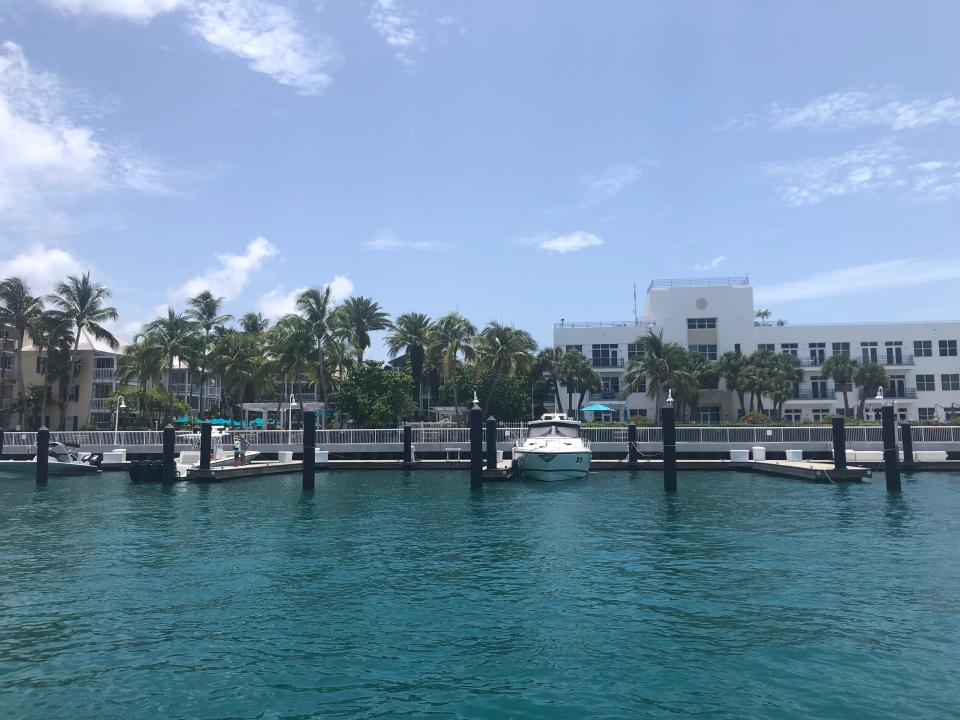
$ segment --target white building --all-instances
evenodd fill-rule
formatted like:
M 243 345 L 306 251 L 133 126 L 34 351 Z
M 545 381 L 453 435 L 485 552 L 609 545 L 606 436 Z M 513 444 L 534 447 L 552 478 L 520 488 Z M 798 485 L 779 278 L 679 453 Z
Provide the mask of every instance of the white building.
M 899 417 L 913 421 L 947 420 L 960 413 L 960 322 L 823 323 L 811 324 L 770 323 L 755 320 L 752 288 L 747 277 L 652 281 L 646 294 L 645 314 L 635 320 L 588 322 L 562 320 L 554 325 L 554 345 L 583 352 L 603 379 L 603 392 L 591 393 L 588 400 L 611 408 L 611 412 L 593 413 L 593 420 L 621 420 L 633 415 L 654 416 L 654 401 L 641 391 L 623 397 L 623 376 L 629 360 L 640 352 L 635 340 L 651 327 L 666 339 L 715 359 L 728 351 L 741 351 L 745 356 L 759 349 L 795 354 L 804 369 L 804 380 L 784 406 L 783 418 L 795 422 L 816 420 L 826 415 L 843 414 L 843 399 L 831 380 L 821 374 L 822 363 L 832 354 L 845 353 L 856 359 L 883 364 L 891 380 L 885 396 L 894 398 Z M 695 420 L 706 423 L 733 421 L 742 413 L 735 394 L 724 389 L 722 380 L 718 390 L 701 390 Z M 851 409 L 859 403 L 859 389 L 847 392 Z

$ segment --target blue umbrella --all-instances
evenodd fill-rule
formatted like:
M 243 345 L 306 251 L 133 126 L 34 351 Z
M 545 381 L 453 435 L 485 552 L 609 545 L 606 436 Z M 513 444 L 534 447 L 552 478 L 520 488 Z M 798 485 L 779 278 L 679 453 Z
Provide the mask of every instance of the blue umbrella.
M 592 412 L 608 412 L 613 410 L 611 408 L 602 404 L 595 403 L 582 408 L 581 412 L 591 411 Z

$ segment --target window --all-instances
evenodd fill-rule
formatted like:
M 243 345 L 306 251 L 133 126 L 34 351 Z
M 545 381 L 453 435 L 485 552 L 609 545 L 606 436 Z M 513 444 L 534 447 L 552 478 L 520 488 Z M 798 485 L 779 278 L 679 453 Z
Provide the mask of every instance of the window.
M 955 418 L 960 417 L 960 409 L 954 408 L 944 408 L 945 418 L 948 422 Z
M 822 342 L 816 342 L 808 344 L 810 361 L 817 365 L 822 365 L 825 359 L 825 350 L 826 344 Z
M 565 352 L 577 352 L 582 353 L 582 345 L 565 345 Z
M 602 377 L 602 393 L 603 399 L 615 399 L 620 397 L 620 378 L 615 376 L 613 377 Z
M 95 369 L 114 369 L 114 357 L 97 357 L 95 360 Z
M 709 360 L 717 360 L 717 345 L 705 345 L 701 344 L 699 345 L 689 345 L 688 348 L 690 352 L 702 355 Z
M 941 374 L 941 387 L 943 391 L 953 391 L 960 390 L 960 374 L 953 373 L 955 374 Z
M 720 424 L 720 406 L 698 406 L 693 418 L 695 422 L 703 424 Z
M 47 357 L 38 355 L 36 359 L 36 373 L 39 375 L 45 375 L 47 367 Z
M 922 341 L 914 341 L 913 345 L 914 349 L 914 355 L 917 357 L 932 357 L 932 341 L 928 340 Z
M 783 354 L 791 354 L 798 358 L 798 343 L 781 343 L 781 350 Z
M 797 409 L 785 409 L 783 412 L 783 420 L 787 422 L 793 423 L 797 423 L 801 422 L 802 418 L 801 410 Z
M 957 340 L 939 340 L 939 356 L 950 356 L 955 357 L 958 355 L 957 346 Z
M 835 355 L 840 355 L 850 357 L 850 342 L 833 342 L 832 345 L 832 353 Z
M 688 329 L 716 329 L 717 325 L 717 318 L 687 318 L 687 325 Z
M 645 377 L 639 380 L 635 388 L 631 392 L 643 393 L 647 392 L 646 379 Z
M 627 356 L 628 360 L 636 359 L 642 358 L 644 354 L 640 343 L 631 343 L 627 345 Z
M 920 422 L 928 422 L 937 420 L 936 409 L 934 408 L 918 408 L 918 418 Z
M 889 364 L 903 364 L 902 341 L 886 341 L 885 343 L 886 363 Z
M 933 374 L 916 374 L 917 391 L 935 391 L 935 380 Z
M 827 417 L 831 414 L 830 408 L 813 408 L 812 411 L 813 421 L 819 423 L 824 422 Z
M 68 402 L 79 402 L 80 390 L 80 386 L 75 384 L 70 390 L 67 398 Z
M 3 355 L 0 359 L 0 368 L 5 369 L 13 369 L 14 355 Z
M 735 343 L 734 348 L 734 352 L 738 354 L 741 354 L 741 347 L 740 343 Z
M 871 363 L 876 364 L 878 361 L 878 342 L 861 342 L 860 345 L 861 349 L 862 361 L 865 363 Z
M 636 416 L 643 417 L 647 417 L 647 410 L 641 408 L 639 409 L 628 409 L 627 411 L 628 417 L 632 417 Z
M 764 343 L 757 346 L 758 351 L 764 351 L 775 352 L 775 343 Z
M 112 386 L 108 383 L 94 383 L 93 388 L 92 397 L 98 399 L 104 399 L 108 397 L 112 391 Z
M 617 367 L 619 362 L 618 357 L 618 344 L 594 344 L 592 347 L 592 362 L 594 367 Z
M 819 399 L 833 398 L 834 393 L 828 391 L 827 379 L 823 377 L 813 376 L 811 379 L 811 397 Z

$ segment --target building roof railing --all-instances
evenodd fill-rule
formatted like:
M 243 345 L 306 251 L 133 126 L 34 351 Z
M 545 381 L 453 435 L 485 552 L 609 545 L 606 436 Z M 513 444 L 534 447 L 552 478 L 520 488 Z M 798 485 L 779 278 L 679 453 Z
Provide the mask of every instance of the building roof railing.
M 679 287 L 733 286 L 749 286 L 749 275 L 743 276 L 714 277 L 702 278 L 670 279 L 655 279 L 651 281 L 647 289 L 648 294 L 653 289 L 661 289 Z
M 570 321 L 562 320 L 554 323 L 554 328 L 581 328 L 604 327 L 632 327 L 643 328 L 656 326 L 656 321 L 636 320 L 587 321 Z

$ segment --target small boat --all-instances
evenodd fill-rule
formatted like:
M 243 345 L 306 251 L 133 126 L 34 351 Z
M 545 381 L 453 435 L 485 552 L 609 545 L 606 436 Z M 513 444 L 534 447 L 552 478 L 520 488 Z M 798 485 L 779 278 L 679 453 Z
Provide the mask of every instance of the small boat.
M 60 442 L 51 442 L 48 451 L 48 476 L 70 476 L 95 474 L 100 472 L 99 464 L 102 460 L 102 455 L 94 453 L 81 456 Z M 35 477 L 37 469 L 37 457 L 29 460 L 0 460 L 0 476 Z
M 554 481 L 583 478 L 588 474 L 592 453 L 588 442 L 581 437 L 581 423 L 568 418 L 562 413 L 547 413 L 542 416 L 541 420 L 529 423 L 526 440 L 518 441 L 513 450 L 513 456 L 517 461 L 521 475 L 529 479 L 545 481 Z
M 190 450 L 179 453 L 175 459 L 177 476 L 183 478 L 187 477 L 188 471 L 194 469 L 200 469 L 200 450 Z M 234 465 L 234 456 L 232 448 L 217 447 L 209 464 L 211 468 L 217 468 L 230 467 Z M 244 464 L 249 464 L 255 458 L 260 456 L 262 452 L 247 449 L 244 456 Z

